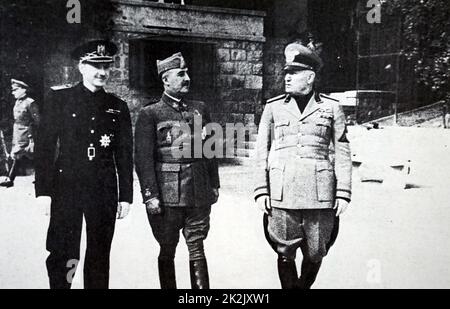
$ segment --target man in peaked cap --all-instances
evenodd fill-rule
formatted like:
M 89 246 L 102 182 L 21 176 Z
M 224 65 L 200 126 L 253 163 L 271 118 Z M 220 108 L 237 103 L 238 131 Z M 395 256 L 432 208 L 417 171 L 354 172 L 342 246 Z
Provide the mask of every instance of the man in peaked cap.
M 73 271 L 80 257 L 80 241 L 83 217 L 86 222 L 87 245 L 84 269 L 84 287 L 88 289 L 97 288 L 106 289 L 109 285 L 109 272 L 111 244 L 114 232 L 116 216 L 121 219 L 127 215 L 133 198 L 133 147 L 130 114 L 126 103 L 104 90 L 110 73 L 110 67 L 117 49 L 113 43 L 106 41 L 95 41 L 84 44 L 73 51 L 72 56 L 78 63 L 78 67 L 82 77 L 82 82 L 73 87 L 60 87 L 56 90 L 52 89 L 45 102 L 43 115 L 36 146 L 36 180 L 35 184 L 36 196 L 45 203 L 50 197 L 51 203 L 51 215 L 47 238 L 47 249 L 50 253 L 46 263 L 51 289 L 67 289 L 71 287 Z
M 9 188 L 13 186 L 17 171 L 19 166 L 24 159 L 33 160 L 34 144 L 34 135 L 39 125 L 40 119 L 39 108 L 36 102 L 28 94 L 29 85 L 25 82 L 17 79 L 11 79 L 11 90 L 12 94 L 16 100 L 13 110 L 14 118 L 13 134 L 12 147 L 10 155 L 13 161 L 9 169 L 8 176 L 4 181 L 0 183 L 0 186 Z
M 209 277 L 203 243 L 207 236 L 209 228 L 211 205 L 217 202 L 219 194 L 219 179 L 216 159 L 208 159 L 203 156 L 199 158 L 193 155 L 182 157 L 175 155 L 181 148 L 176 142 L 182 138 L 189 144 L 181 146 L 192 150 L 196 138 L 202 139 L 202 144 L 207 137 L 195 135 L 194 124 L 204 127 L 210 120 L 209 112 L 203 102 L 184 99 L 190 89 L 190 80 L 185 62 L 181 53 L 177 53 L 168 58 L 157 62 L 158 73 L 163 82 L 164 92 L 160 101 L 155 104 L 144 107 L 138 117 L 135 133 L 135 157 L 136 169 L 140 182 L 143 200 L 147 210 L 149 222 L 154 235 L 160 246 L 158 264 L 161 289 L 176 289 L 176 283 L 174 259 L 180 233 L 182 229 L 189 251 L 191 285 L 193 289 L 209 289 Z M 189 134 L 180 129 L 187 126 L 191 129 Z M 195 123 L 200 115 L 202 123 Z
M 314 51 L 302 45 L 295 43 L 286 46 L 285 87 L 286 93 L 267 101 L 260 123 L 257 142 L 255 199 L 258 207 L 265 213 L 264 220 L 266 238 L 278 255 L 278 272 L 282 288 L 287 289 L 301 288 L 309 289 L 315 281 L 323 259 L 334 242 L 337 236 L 340 215 L 344 213 L 351 199 L 351 181 L 352 167 L 349 143 L 346 136 L 345 116 L 338 101 L 316 92 L 314 86 L 316 74 L 322 66 L 322 60 Z M 295 260 L 298 247 L 303 253 L 300 279 L 298 276 Z

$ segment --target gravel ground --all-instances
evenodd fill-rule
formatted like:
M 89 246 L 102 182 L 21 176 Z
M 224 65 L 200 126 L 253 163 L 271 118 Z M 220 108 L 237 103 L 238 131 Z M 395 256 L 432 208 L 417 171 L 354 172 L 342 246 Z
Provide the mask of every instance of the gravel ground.
M 426 129 L 395 129 L 371 131 L 352 129 L 350 135 L 355 155 L 364 158 L 364 164 L 354 172 L 354 193 L 352 205 L 342 218 L 340 234 L 336 243 L 325 259 L 314 288 L 450 288 L 450 268 L 446 265 L 450 259 L 450 203 L 449 152 L 450 130 Z M 221 166 L 220 171 L 222 184 L 220 201 L 213 207 L 210 233 L 206 242 L 206 251 L 209 263 L 211 287 L 228 289 L 267 288 L 279 288 L 276 266 L 276 256 L 264 239 L 262 228 L 262 215 L 254 206 L 252 199 L 252 168 L 248 166 Z M 32 177 L 19 177 L 14 188 L 8 189 L 0 188 L 0 288 L 48 288 L 45 266 L 45 240 L 48 218 L 35 204 Z M 112 247 L 111 288 L 159 288 L 157 269 L 158 246 L 151 233 L 144 208 L 140 203 L 139 188 L 136 183 L 135 203 L 129 217 L 118 222 Z M 178 287 L 189 288 L 189 277 L 188 256 L 185 244 L 180 242 L 176 258 Z M 403 162 L 410 160 L 410 175 L 404 172 L 392 172 L 388 166 L 380 173 L 380 167 L 392 161 Z M 384 180 L 383 184 L 372 182 L 360 182 L 361 174 L 379 173 Z M 74 288 L 82 288 L 82 273 L 80 270 L 74 280 Z M 404 190 L 404 183 L 414 184 L 414 189 Z

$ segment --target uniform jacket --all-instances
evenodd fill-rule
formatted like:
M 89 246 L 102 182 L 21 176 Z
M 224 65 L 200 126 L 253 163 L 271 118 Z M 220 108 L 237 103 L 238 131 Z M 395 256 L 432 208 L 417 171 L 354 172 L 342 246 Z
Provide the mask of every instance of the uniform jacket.
M 140 181 L 142 194 L 144 202 L 156 197 L 166 206 L 194 207 L 211 205 L 214 201 L 213 188 L 219 188 L 218 166 L 216 159 L 206 159 L 203 155 L 196 158 L 193 154 L 183 157 L 174 155 L 173 149 L 179 150 L 180 137 L 191 145 L 191 150 L 194 151 L 194 131 L 193 124 L 195 115 L 202 115 L 201 128 L 210 121 L 210 116 L 203 102 L 185 100 L 179 103 L 164 94 L 159 102 L 144 107 L 138 117 L 135 133 L 135 156 L 136 170 Z M 190 127 L 190 133 L 180 129 L 185 125 Z M 199 136 L 202 144 L 207 137 Z
M 39 125 L 40 120 L 39 109 L 37 105 L 33 99 L 29 97 L 25 97 L 17 100 L 13 109 L 14 119 L 12 149 L 11 153 L 13 157 L 17 157 L 23 154 L 30 156 L 33 151 L 34 150 L 30 149 L 31 136 L 32 138 L 36 130 Z
M 132 203 L 133 195 L 133 150 L 132 129 L 129 111 L 125 102 L 103 90 L 93 93 L 86 89 L 81 83 L 73 87 L 50 92 L 48 99 L 45 103 L 42 120 L 36 144 L 36 178 L 35 187 L 37 196 L 49 196 L 62 199 L 66 204 L 77 203 L 84 197 L 95 199 L 98 203 L 111 204 L 121 201 Z
M 303 113 L 299 109 L 295 100 L 288 95 L 283 95 L 268 101 L 263 113 L 259 127 L 256 154 L 256 177 L 255 198 L 265 194 L 270 195 L 272 206 L 284 209 L 323 209 L 332 208 L 336 197 L 351 199 L 351 179 L 352 167 L 350 149 L 346 134 L 345 116 L 338 101 L 322 95 L 312 96 Z

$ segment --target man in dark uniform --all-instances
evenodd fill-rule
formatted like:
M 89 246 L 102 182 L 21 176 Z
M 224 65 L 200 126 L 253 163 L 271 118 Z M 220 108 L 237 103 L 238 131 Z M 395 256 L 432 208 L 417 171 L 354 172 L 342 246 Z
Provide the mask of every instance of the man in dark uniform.
M 13 187 L 19 165 L 27 159 L 29 160 L 33 160 L 34 146 L 34 135 L 39 125 L 40 119 L 39 108 L 34 100 L 28 94 L 29 85 L 23 81 L 16 79 L 11 79 L 11 91 L 16 101 L 13 109 L 14 119 L 13 134 L 12 147 L 10 156 L 13 161 L 9 169 L 8 176 L 5 181 L 1 182 L 0 186 L 7 187 Z
M 265 212 L 265 230 L 267 239 L 278 255 L 278 270 L 282 288 L 310 288 L 315 280 L 324 257 L 336 239 L 339 225 L 338 217 L 347 209 L 351 196 L 351 182 L 352 166 L 349 143 L 346 137 L 345 117 L 339 102 L 329 97 L 316 93 L 314 86 L 317 72 L 323 63 L 320 57 L 312 50 L 302 45 L 295 43 L 286 47 L 285 85 L 286 93 L 268 101 L 261 118 L 257 142 L 257 166 L 255 196 L 258 207 Z M 301 248 L 303 255 L 300 278 L 298 278 L 295 260 L 297 248 Z
M 193 154 L 194 144 L 199 141 L 201 145 L 207 138 L 202 129 L 210 121 L 209 114 L 203 102 L 187 100 L 183 97 L 189 92 L 190 81 L 184 59 L 180 52 L 166 59 L 157 62 L 158 72 L 164 84 L 164 93 L 160 101 L 155 104 L 144 107 L 137 120 L 135 136 L 136 140 L 135 156 L 136 168 L 140 182 L 144 202 L 146 206 L 149 220 L 153 233 L 160 246 L 158 264 L 161 288 L 166 289 L 176 289 L 174 259 L 176 248 L 179 241 L 179 234 L 182 229 L 189 250 L 191 285 L 194 289 L 210 288 L 206 258 L 204 253 L 203 242 L 208 235 L 211 207 L 218 199 L 219 179 L 216 159 L 206 159 L 203 153 L 200 157 Z M 179 150 L 185 147 L 190 153 L 186 156 L 180 156 Z M 194 126 L 200 126 L 200 134 L 194 134 Z M 178 144 L 179 140 L 187 142 Z
M 73 268 L 80 256 L 80 244 L 83 216 L 86 222 L 87 246 L 84 269 L 84 288 L 108 288 L 109 282 L 110 249 L 114 232 L 116 216 L 120 219 L 128 214 L 133 195 L 133 153 L 132 130 L 129 111 L 126 103 L 103 89 L 108 79 L 113 56 L 117 50 L 116 46 L 108 41 L 92 41 L 81 46 L 73 52 L 72 57 L 80 62 L 78 66 L 83 78 L 83 82 L 73 87 L 51 91 L 44 107 L 43 117 L 36 146 L 36 197 L 51 197 L 51 215 L 47 238 L 47 249 L 50 253 L 46 263 L 50 282 L 50 288 L 62 289 L 71 287 Z

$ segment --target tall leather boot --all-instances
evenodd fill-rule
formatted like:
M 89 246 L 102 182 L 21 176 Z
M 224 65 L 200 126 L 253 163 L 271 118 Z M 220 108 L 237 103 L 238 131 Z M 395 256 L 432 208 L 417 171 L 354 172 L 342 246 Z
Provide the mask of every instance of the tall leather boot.
M 191 285 L 192 289 L 209 289 L 209 277 L 207 263 L 206 259 L 202 259 L 200 260 L 190 261 L 190 273 Z
M 301 275 L 298 281 L 298 288 L 303 289 L 310 289 L 314 282 L 315 282 L 316 278 L 321 266 L 322 262 L 322 261 L 315 263 L 304 259 L 302 263 L 301 270 Z
M 293 289 L 297 288 L 298 275 L 295 260 L 288 258 L 284 256 L 279 256 L 278 259 L 278 271 L 279 277 L 281 284 L 281 288 L 284 289 Z
M 158 259 L 158 266 L 161 289 L 177 289 L 176 280 L 175 269 L 174 260 L 164 260 Z

